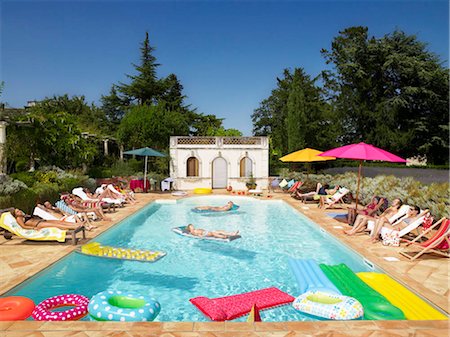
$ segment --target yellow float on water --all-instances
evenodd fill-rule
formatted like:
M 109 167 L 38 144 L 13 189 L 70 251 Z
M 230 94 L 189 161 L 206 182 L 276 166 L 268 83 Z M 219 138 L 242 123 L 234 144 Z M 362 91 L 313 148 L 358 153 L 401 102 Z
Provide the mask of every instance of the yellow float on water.
M 91 242 L 81 246 L 82 247 L 78 251 L 83 254 L 107 258 L 150 262 L 154 262 L 165 256 L 166 252 L 135 249 L 114 247 L 108 246 L 103 246 L 97 242 Z
M 443 314 L 403 286 L 388 276 L 389 275 L 373 272 L 361 272 L 356 275 L 372 288 L 381 294 L 395 306 L 402 310 L 405 316 L 409 320 L 446 320 L 449 318 Z
M 210 188 L 195 188 L 193 192 L 195 194 L 210 194 L 212 193 L 212 189 Z

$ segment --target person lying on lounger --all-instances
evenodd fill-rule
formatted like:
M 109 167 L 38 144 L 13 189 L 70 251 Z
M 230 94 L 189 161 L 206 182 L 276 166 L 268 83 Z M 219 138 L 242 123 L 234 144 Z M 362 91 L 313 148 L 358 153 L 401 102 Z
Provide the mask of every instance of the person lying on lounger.
M 57 220 L 45 220 L 41 218 L 34 216 L 28 215 L 23 211 L 19 209 L 15 209 L 11 213 L 15 218 L 17 222 L 22 228 L 26 229 L 30 229 L 39 230 L 43 228 L 50 227 L 55 227 L 64 230 L 72 230 L 77 229 L 81 225 L 78 223 L 68 223 L 63 221 Z M 87 230 L 91 230 L 94 228 L 88 224 L 84 224 L 84 226 Z
M 219 211 L 227 211 L 231 210 L 234 205 L 235 204 L 231 201 L 229 201 L 226 205 L 222 206 L 214 207 L 216 206 L 201 206 L 194 208 L 197 210 L 202 210 Z
M 376 213 L 384 203 L 384 198 L 376 196 L 374 196 L 369 204 L 368 204 L 362 209 L 357 209 L 357 207 L 353 208 L 348 208 L 348 213 L 347 218 L 348 224 L 353 225 L 356 219 L 357 215 L 361 214 L 363 215 L 367 215 L 371 216 L 376 214 Z
M 317 182 L 317 186 L 315 191 L 313 191 L 305 193 L 301 193 L 298 191 L 296 191 L 294 196 L 295 198 L 300 200 L 300 201 L 304 202 L 309 198 L 317 199 L 317 200 L 321 199 L 321 196 L 333 195 L 339 188 L 339 186 L 336 186 L 332 189 L 331 190 L 329 184 L 325 184 L 323 185 Z
M 38 207 L 43 210 L 57 218 L 57 220 L 58 220 L 66 222 L 85 222 L 91 224 L 91 222 L 85 213 L 79 213 L 75 216 L 72 214 L 67 214 L 58 208 L 52 205 L 49 201 L 45 201 L 43 205 L 41 204 L 37 204 L 37 208 Z M 96 225 L 92 227 L 96 228 Z M 72 219 L 74 220 L 69 220 Z
M 200 237 L 212 237 L 224 239 L 227 239 L 231 237 L 239 235 L 239 231 L 237 231 L 233 233 L 220 230 L 216 231 L 209 231 L 202 229 L 196 229 L 193 224 L 189 224 L 186 228 L 186 230 L 189 234 Z
M 363 232 L 367 229 L 368 221 L 373 220 L 371 221 L 375 221 L 378 219 L 383 219 L 387 220 L 397 213 L 403 204 L 402 200 L 396 197 L 393 201 L 390 207 L 387 208 L 380 216 L 374 215 L 370 215 L 358 214 L 353 225 L 353 228 L 349 230 L 344 230 L 344 233 L 351 236 L 357 233 Z
M 106 217 L 103 211 L 102 207 L 100 203 L 91 203 L 85 202 L 91 206 L 84 206 L 82 200 L 78 197 L 72 194 L 61 194 L 61 198 L 70 208 L 76 212 L 82 213 L 86 213 L 93 212 L 100 220 L 111 221 L 110 217 Z
M 399 231 L 405 228 L 415 221 L 420 217 L 423 216 L 429 212 L 429 209 L 422 212 L 418 206 L 411 206 L 407 213 L 404 217 L 400 218 L 399 222 L 394 226 L 386 219 L 380 218 L 375 224 L 373 231 L 372 231 L 370 240 L 373 244 L 380 240 L 380 234 L 383 227 L 393 230 L 397 230 Z

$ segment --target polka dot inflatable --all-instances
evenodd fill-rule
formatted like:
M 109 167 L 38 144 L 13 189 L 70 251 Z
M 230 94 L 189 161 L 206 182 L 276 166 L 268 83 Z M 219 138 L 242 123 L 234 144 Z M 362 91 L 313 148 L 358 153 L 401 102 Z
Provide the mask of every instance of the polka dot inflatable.
M 296 298 L 293 303 L 293 307 L 298 310 L 305 313 L 316 316 L 334 320 L 348 320 L 357 319 L 363 316 L 364 312 L 361 303 L 355 299 L 351 297 L 318 291 L 309 291 Z
M 160 304 L 156 299 L 146 296 L 134 293 L 118 291 L 103 291 L 92 297 L 89 303 L 88 311 L 91 319 L 99 321 L 152 321 L 156 318 L 160 311 Z
M 58 321 L 77 320 L 85 316 L 88 312 L 88 308 L 89 298 L 81 295 L 73 294 L 67 294 L 52 297 L 45 300 L 38 304 L 33 311 L 32 316 L 35 320 L 42 321 Z M 63 311 L 55 312 L 50 311 L 60 307 L 65 307 L 66 306 L 73 306 L 74 308 Z

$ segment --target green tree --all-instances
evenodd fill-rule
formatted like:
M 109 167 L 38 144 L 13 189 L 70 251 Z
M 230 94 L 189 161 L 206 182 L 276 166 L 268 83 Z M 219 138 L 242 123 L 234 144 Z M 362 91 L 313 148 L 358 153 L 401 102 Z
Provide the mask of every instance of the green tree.
M 129 84 L 120 83 L 117 87 L 118 91 L 131 103 L 134 102 L 140 105 L 156 103 L 163 91 L 163 87 L 157 77 L 156 70 L 160 64 L 156 63 L 156 59 L 153 55 L 155 48 L 150 46 L 148 31 L 146 33 L 146 37 L 142 44 L 141 50 L 140 65 L 132 64 L 137 72 L 137 75 L 126 75 L 132 82 Z
M 305 106 L 305 96 L 300 84 L 300 80 L 297 76 L 293 81 L 287 103 L 287 108 L 286 127 L 288 139 L 288 153 L 305 147 L 305 131 L 308 126 L 307 125 Z
M 44 111 L 48 114 L 52 114 L 60 112 L 64 112 L 72 116 L 79 127 L 84 132 L 88 132 L 96 134 L 101 134 L 103 129 L 105 131 L 105 125 L 107 121 L 103 111 L 95 106 L 94 104 L 88 105 L 84 96 L 74 96 L 70 98 L 67 94 L 60 96 L 54 96 L 51 98 L 46 98 L 39 102 L 38 106 L 40 110 Z
M 26 115 L 15 116 L 18 118 L 10 126 L 8 130 L 7 148 L 8 158 L 14 161 L 28 159 L 32 167 L 35 159 L 39 160 L 40 164 L 47 165 L 54 165 L 64 168 L 72 168 L 81 166 L 82 163 L 89 163 L 93 158 L 96 153 L 96 146 L 83 137 L 76 117 L 66 111 L 48 110 L 47 104 L 39 104 L 31 108 Z
M 113 84 L 110 91 L 109 95 L 101 95 L 101 108 L 104 112 L 107 125 L 109 130 L 116 131 L 125 113 L 128 104 L 128 100 L 120 97 L 117 91 L 117 86 Z
M 189 124 L 184 114 L 177 111 L 167 111 L 163 103 L 158 105 L 151 105 L 133 106 L 124 116 L 118 130 L 118 137 L 121 142 L 129 147 L 137 148 L 147 146 L 159 149 L 165 149 L 168 147 L 170 135 L 185 135 L 189 134 Z
M 448 162 L 448 108 L 449 104 L 448 89 L 448 69 L 443 68 L 438 57 L 426 49 L 426 45 L 413 36 L 397 30 L 381 38 L 369 37 L 367 27 L 350 27 L 341 32 L 333 41 L 330 50 L 321 50 L 326 62 L 334 66 L 332 70 L 324 72 L 325 86 L 328 91 L 330 101 L 339 118 L 343 132 L 341 140 L 346 143 L 351 142 L 365 141 L 407 157 L 412 155 L 425 154 L 431 162 L 438 163 Z
M 338 129 L 335 125 L 331 107 L 324 100 L 322 90 L 315 85 L 317 78 L 312 79 L 302 68 L 296 68 L 292 74 L 288 69 L 284 70 L 282 79 L 277 78 L 277 88 L 273 90 L 270 97 L 264 99 L 252 115 L 253 129 L 253 134 L 271 136 L 271 155 L 279 157 L 292 151 L 307 147 L 324 149 L 335 143 Z

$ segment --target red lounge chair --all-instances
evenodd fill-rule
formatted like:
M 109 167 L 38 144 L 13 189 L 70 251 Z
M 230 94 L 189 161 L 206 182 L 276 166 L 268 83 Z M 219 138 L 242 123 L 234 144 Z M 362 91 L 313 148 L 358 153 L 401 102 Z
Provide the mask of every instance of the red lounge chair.
M 429 253 L 434 253 L 446 257 L 450 257 L 449 251 L 450 247 L 450 238 L 449 240 L 450 232 L 450 219 L 442 218 L 427 230 L 413 240 L 409 242 L 406 247 L 398 252 L 402 255 L 411 260 L 414 260 L 424 254 Z M 427 240 L 421 243 L 417 242 L 421 238 L 439 225 L 441 224 L 439 228 L 434 235 Z

